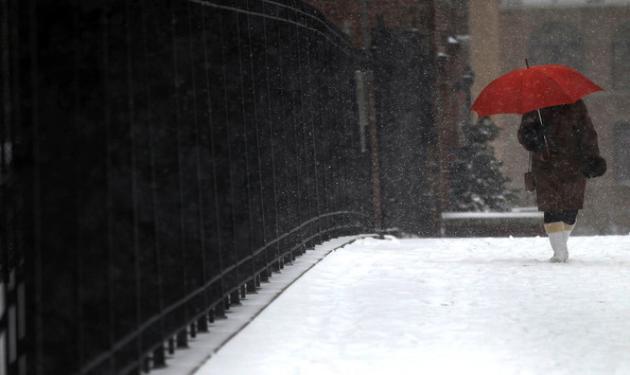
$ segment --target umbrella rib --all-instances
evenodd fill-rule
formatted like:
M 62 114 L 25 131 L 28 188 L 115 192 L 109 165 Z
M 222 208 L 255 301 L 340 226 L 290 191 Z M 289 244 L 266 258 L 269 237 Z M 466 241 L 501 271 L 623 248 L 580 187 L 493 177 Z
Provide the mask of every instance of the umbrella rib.
M 543 71 L 538 70 L 534 73 L 544 78 L 547 82 L 551 82 L 559 91 L 561 93 L 565 96 L 566 100 L 559 100 L 556 104 L 548 105 L 551 106 L 563 104 L 569 104 L 575 102 L 572 97 L 567 94 L 562 87 L 562 85 L 551 76 L 548 75 Z M 551 86 L 551 84 L 548 85 Z
M 525 75 L 527 70 L 521 70 L 522 74 L 521 72 L 520 88 L 519 97 L 522 98 L 524 97 L 524 87 Z M 524 102 L 522 99 L 520 103 L 521 108 L 520 109 L 521 113 L 523 113 L 528 112 L 524 110 Z

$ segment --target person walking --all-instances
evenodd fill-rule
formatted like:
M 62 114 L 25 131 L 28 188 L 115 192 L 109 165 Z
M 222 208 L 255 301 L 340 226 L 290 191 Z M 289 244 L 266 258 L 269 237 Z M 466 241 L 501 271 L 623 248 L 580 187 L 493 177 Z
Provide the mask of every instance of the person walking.
M 601 176 L 606 172 L 606 161 L 600 155 L 596 133 L 583 100 L 574 103 L 543 108 L 523 114 L 518 132 L 518 141 L 530 153 L 531 171 L 538 209 L 544 212 L 544 229 L 548 236 L 553 252 L 550 262 L 565 262 L 569 259 L 567 241 L 576 223 L 578 211 L 583 208 L 586 179 Z

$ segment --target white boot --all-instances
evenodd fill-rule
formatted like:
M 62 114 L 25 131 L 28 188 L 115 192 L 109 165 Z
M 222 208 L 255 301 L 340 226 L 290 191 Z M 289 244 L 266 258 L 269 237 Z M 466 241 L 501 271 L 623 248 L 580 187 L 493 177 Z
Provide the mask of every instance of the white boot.
M 554 263 L 565 262 L 568 260 L 568 252 L 567 243 L 568 235 L 565 235 L 565 223 L 561 222 L 545 223 L 544 226 L 545 230 L 548 235 L 551 246 L 554 252 L 554 256 L 549 261 Z
M 575 226 L 575 223 L 572 225 L 566 223 L 562 223 L 564 224 L 564 229 L 562 233 L 563 233 L 564 237 L 564 242 L 566 247 L 568 252 L 568 240 Z

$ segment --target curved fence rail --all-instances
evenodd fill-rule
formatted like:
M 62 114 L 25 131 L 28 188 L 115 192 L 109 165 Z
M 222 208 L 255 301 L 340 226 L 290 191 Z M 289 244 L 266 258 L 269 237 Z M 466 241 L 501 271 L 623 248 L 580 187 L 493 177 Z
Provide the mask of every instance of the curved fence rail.
M 369 156 L 361 150 L 354 85 L 355 53 L 345 38 L 321 14 L 297 0 L 54 0 L 0 0 L 2 29 L 0 159 L 0 238 L 3 285 L 0 310 L 0 364 L 8 374 L 130 374 L 165 365 L 166 352 L 186 346 L 189 336 L 208 329 L 207 325 L 311 245 L 336 236 L 371 230 Z

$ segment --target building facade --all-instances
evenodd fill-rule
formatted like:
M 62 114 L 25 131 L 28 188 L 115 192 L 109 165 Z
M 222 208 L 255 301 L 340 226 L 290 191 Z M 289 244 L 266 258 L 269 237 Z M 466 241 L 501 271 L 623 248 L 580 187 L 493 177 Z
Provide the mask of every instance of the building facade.
M 439 229 L 440 214 L 448 205 L 448 187 L 451 180 L 448 175 L 448 165 L 454 154 L 450 151 L 459 146 L 461 135 L 458 129 L 471 117 L 467 109 L 470 99 L 471 72 L 468 52 L 468 0 L 348 0 L 344 1 L 310 0 L 311 4 L 321 11 L 350 37 L 356 47 L 368 51 L 370 68 L 374 71 L 375 108 L 379 142 L 380 177 L 383 187 L 382 196 L 385 227 L 398 226 L 405 231 L 434 236 Z M 433 225 L 421 224 L 430 216 Z M 413 231 L 415 223 L 424 229 Z

